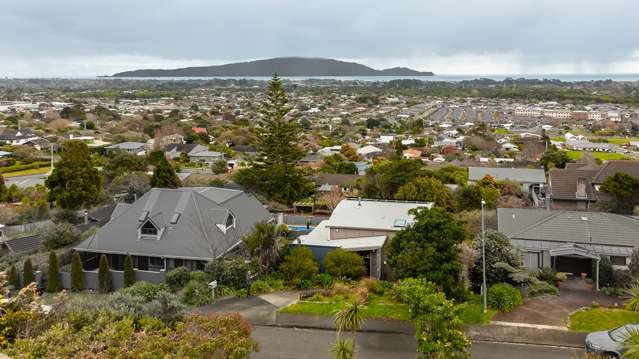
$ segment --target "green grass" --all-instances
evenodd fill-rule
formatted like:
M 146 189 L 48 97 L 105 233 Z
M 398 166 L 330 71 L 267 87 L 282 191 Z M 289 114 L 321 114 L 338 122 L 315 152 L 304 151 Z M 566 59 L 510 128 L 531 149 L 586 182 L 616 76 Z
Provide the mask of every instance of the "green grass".
M 588 152 L 595 158 L 600 159 L 605 161 L 608 160 L 619 160 L 630 159 L 629 157 L 623 154 L 618 153 L 598 152 Z M 566 150 L 567 153 L 570 159 L 575 160 L 580 159 L 583 155 L 585 151 Z
M 109 294 L 105 294 L 94 292 L 76 292 L 66 291 L 67 300 L 78 299 L 84 299 L 92 301 L 99 301 L 104 299 Z M 50 293 L 44 292 L 41 297 L 42 303 L 50 305 L 57 303 L 59 298 L 60 293 Z
M 552 136 L 551 141 L 560 142 L 564 142 L 566 141 L 564 137 L 562 136 L 555 136 L 557 137 L 553 137 Z
M 597 139 L 604 139 L 608 142 L 607 143 L 619 145 L 623 145 L 627 144 L 631 141 L 639 141 L 639 138 L 635 137 L 630 138 L 616 137 L 601 137 Z
M 24 170 L 5 173 L 1 174 L 6 178 L 10 177 L 23 176 L 40 174 L 44 174 L 50 171 L 50 167 L 40 167 L 42 168 Z
M 615 309 L 597 308 L 578 311 L 572 314 L 569 319 L 569 329 L 574 331 L 585 332 L 608 330 L 630 323 L 639 323 L 639 312 L 634 312 L 621 309 Z
M 504 128 L 498 128 L 496 129 L 495 130 L 495 134 L 505 135 L 510 133 L 511 132 Z
M 321 316 L 331 316 L 345 305 L 343 298 L 339 296 L 332 298 L 326 298 L 325 301 L 301 301 L 290 306 L 281 309 L 280 312 L 284 313 Z M 386 319 L 409 320 L 409 315 L 407 306 L 403 304 L 389 302 L 389 298 L 372 296 L 364 310 L 366 318 Z M 481 302 L 481 297 L 474 295 L 470 301 L 459 305 L 460 312 L 459 313 L 460 318 L 464 324 L 488 324 L 497 311 L 489 309 L 488 313 L 484 314 Z

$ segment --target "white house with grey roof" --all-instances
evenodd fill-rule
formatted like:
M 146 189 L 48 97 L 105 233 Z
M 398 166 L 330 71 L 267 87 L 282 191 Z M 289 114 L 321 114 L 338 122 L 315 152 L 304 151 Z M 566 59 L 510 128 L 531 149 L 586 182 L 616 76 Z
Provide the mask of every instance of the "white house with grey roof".
M 524 258 L 524 265 L 529 268 L 539 268 L 550 267 L 560 272 L 565 272 L 577 277 L 583 273 L 592 278 L 598 278 L 598 263 L 603 256 L 608 257 L 614 266 L 620 269 L 627 269 L 633 249 L 639 247 L 639 219 L 634 217 L 602 212 L 569 211 L 513 208 L 497 208 L 498 230 L 508 237 L 513 244 L 522 250 Z
M 431 208 L 433 203 L 348 198 L 341 201 L 333 211 L 330 218 L 319 223 L 309 234 L 300 236 L 295 244 L 306 246 L 312 250 L 318 262 L 322 263 L 325 255 L 336 248 L 341 248 L 346 251 L 358 252 L 364 259 L 370 277 L 377 278 L 386 278 L 391 274 L 384 264 L 386 255 L 384 247 L 395 235 L 399 231 L 414 223 L 414 217 L 410 210 L 421 208 Z
M 100 254 L 107 255 L 110 267 L 122 271 L 126 255 L 132 255 L 135 269 L 146 271 L 163 271 L 182 266 L 192 269 L 201 269 L 207 262 L 224 256 L 242 244 L 242 237 L 250 233 L 257 222 L 271 221 L 272 217 L 260 202 L 242 191 L 211 187 L 186 187 L 175 189 L 166 189 L 154 188 L 132 204 L 118 204 L 113 212 L 110 220 L 93 235 L 74 248 L 82 254 L 85 269 L 96 269 Z

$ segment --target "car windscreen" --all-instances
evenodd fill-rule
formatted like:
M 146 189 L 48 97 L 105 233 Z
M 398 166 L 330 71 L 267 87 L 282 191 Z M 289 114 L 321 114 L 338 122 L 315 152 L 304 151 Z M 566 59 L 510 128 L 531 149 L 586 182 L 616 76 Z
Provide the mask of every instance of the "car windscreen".
M 609 332 L 610 337 L 615 341 L 620 342 L 624 341 L 631 335 L 635 334 L 639 334 L 639 325 L 625 325 L 618 328 L 614 329 Z

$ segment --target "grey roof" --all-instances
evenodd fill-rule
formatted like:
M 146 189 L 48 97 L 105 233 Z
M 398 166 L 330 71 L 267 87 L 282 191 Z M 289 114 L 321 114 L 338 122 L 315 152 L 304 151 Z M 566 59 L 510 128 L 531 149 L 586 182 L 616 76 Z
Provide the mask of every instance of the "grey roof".
M 469 181 L 480 181 L 485 175 L 490 175 L 497 180 L 511 180 L 523 183 L 546 183 L 545 173 L 543 169 L 513 168 L 503 168 L 481 167 L 469 167 Z
M 42 241 L 40 235 L 36 235 L 32 236 L 24 237 L 12 239 L 2 242 L 12 253 L 31 252 L 42 248 Z
M 107 146 L 106 149 L 113 149 L 132 150 L 146 147 L 144 143 L 136 142 L 121 142 L 123 143 L 119 143 Z
M 639 220 L 633 217 L 601 212 L 560 211 L 556 210 L 504 208 L 497 208 L 498 230 L 511 239 L 586 244 L 614 246 L 639 247 Z
M 408 212 L 412 209 L 421 208 L 431 208 L 433 203 L 427 202 L 391 201 L 377 200 L 347 198 L 341 201 L 335 208 L 326 224 L 326 227 L 341 228 L 373 229 L 389 231 L 398 231 L 411 224 L 414 220 L 414 216 Z M 398 220 L 403 221 L 399 226 Z
M 117 207 L 111 220 L 101 228 L 92 236 L 78 245 L 75 250 L 88 252 L 125 254 L 203 260 L 208 260 L 221 256 L 241 242 L 241 238 L 249 233 L 257 222 L 270 220 L 271 216 L 259 201 L 241 191 L 210 187 L 185 187 L 176 189 L 165 189 L 153 188 L 129 207 L 122 205 Z M 148 218 L 159 230 L 159 239 L 139 239 L 138 229 Z M 229 213 L 235 217 L 235 226 L 225 232 L 217 225 L 223 225 Z

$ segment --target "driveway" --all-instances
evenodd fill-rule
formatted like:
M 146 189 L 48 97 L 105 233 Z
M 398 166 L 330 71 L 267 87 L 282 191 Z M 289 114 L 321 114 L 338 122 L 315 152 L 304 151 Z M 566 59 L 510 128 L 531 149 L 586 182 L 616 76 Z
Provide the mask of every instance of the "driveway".
M 299 300 L 299 293 L 294 291 L 285 291 L 258 295 L 260 296 L 252 296 L 245 298 L 229 298 L 221 299 L 215 303 L 199 307 L 197 311 L 205 313 L 230 313 L 237 312 L 254 325 L 275 325 L 275 314 L 278 309 L 294 303 Z
M 570 313 L 583 307 L 590 307 L 594 301 L 604 308 L 616 304 L 623 307 L 623 302 L 618 298 L 608 296 L 592 291 L 561 289 L 557 296 L 550 295 L 546 295 L 535 297 L 525 299 L 523 304 L 509 313 L 498 313 L 492 318 L 495 321 L 525 323 L 565 327 Z

